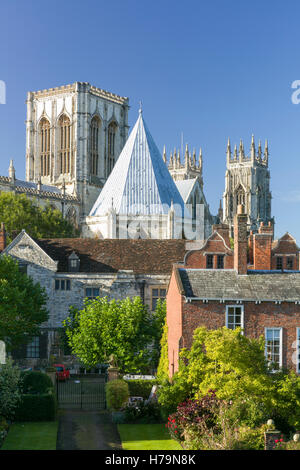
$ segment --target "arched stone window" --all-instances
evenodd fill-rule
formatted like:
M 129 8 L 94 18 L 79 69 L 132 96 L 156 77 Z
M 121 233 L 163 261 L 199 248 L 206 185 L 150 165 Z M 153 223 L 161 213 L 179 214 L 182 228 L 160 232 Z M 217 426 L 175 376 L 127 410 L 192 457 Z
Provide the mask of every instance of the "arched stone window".
M 115 142 L 116 138 L 117 124 L 113 122 L 109 124 L 108 129 L 108 174 L 111 172 L 114 166 L 115 162 Z
M 42 118 L 40 122 L 39 136 L 40 138 L 40 172 L 41 176 L 50 176 L 50 122 L 46 118 Z
M 90 129 L 90 163 L 91 167 L 90 170 L 92 175 L 98 175 L 99 150 L 99 141 L 100 123 L 100 119 L 96 116 L 92 119 Z
M 75 227 L 77 227 L 77 214 L 76 210 L 72 205 L 68 210 L 66 214 L 66 219 Z
M 66 115 L 62 115 L 59 120 L 59 124 L 58 128 L 59 132 L 59 166 L 61 174 L 66 174 L 70 173 L 71 169 L 71 128 L 70 119 Z
M 239 205 L 244 205 L 244 207 L 246 202 L 245 199 L 245 193 L 242 187 L 240 185 L 236 192 L 236 208 Z

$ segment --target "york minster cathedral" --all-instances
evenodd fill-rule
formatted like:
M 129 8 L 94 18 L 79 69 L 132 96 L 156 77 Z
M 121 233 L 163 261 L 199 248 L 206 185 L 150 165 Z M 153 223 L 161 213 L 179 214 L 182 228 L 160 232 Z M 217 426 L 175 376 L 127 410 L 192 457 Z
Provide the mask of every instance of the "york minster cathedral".
M 8 165 L 8 176 L 0 176 L 0 191 L 11 191 L 24 194 L 35 199 L 41 205 L 49 203 L 81 230 L 81 236 L 91 238 L 155 238 L 159 239 L 194 238 L 204 240 L 211 234 L 213 225 L 223 223 L 233 227 L 233 219 L 239 204 L 243 204 L 248 217 L 248 230 L 257 231 L 261 222 L 274 224 L 271 214 L 270 174 L 268 166 L 269 151 L 267 141 L 263 149 L 260 141 L 256 149 L 253 135 L 249 152 L 245 152 L 243 141 L 232 150 L 228 139 L 225 181 L 225 191 L 215 196 L 222 201 L 217 215 L 211 214 L 204 192 L 202 151 L 191 151 L 187 145 L 182 154 L 175 147 L 168 159 L 166 149 L 159 151 L 146 123 L 141 108 L 131 131 L 128 123 L 129 99 L 93 86 L 86 82 L 76 82 L 72 84 L 28 93 L 27 98 L 26 143 L 26 181 L 17 179 L 12 159 Z M 182 220 L 186 223 L 187 232 L 183 231 Z

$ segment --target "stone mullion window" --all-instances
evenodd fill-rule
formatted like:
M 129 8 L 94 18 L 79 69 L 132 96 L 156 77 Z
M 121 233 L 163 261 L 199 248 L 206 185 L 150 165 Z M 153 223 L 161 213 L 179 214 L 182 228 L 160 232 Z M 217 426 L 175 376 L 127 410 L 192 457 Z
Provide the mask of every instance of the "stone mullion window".
M 115 162 L 115 145 L 116 131 L 117 127 L 115 123 L 111 123 L 108 127 L 108 172 L 109 174 L 112 170 L 114 166 Z
M 90 148 L 91 156 L 91 169 L 90 167 L 91 174 L 97 176 L 98 174 L 99 151 L 99 135 L 100 123 L 99 119 L 96 117 L 92 119 L 91 126 Z
M 40 172 L 41 176 L 49 176 L 50 174 L 50 124 L 48 120 L 44 118 L 41 122 L 40 125 Z
M 64 115 L 59 119 L 60 136 L 59 151 L 60 173 L 63 174 L 69 174 L 71 169 L 70 164 L 71 142 L 71 127 L 69 118 Z

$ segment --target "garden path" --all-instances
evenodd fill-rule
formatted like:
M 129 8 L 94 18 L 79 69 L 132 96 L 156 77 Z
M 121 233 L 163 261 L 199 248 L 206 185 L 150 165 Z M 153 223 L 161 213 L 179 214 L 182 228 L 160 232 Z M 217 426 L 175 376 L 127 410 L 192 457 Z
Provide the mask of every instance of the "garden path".
M 120 437 L 117 429 L 117 425 L 112 423 L 110 413 L 106 411 L 96 411 L 68 410 L 64 409 L 59 411 L 59 423 L 57 439 L 57 450 L 122 450 Z

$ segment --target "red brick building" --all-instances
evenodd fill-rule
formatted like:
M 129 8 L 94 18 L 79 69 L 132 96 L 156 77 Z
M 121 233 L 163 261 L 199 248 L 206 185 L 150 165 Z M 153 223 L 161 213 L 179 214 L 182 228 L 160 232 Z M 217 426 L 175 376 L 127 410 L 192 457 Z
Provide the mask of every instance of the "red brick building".
M 201 325 L 213 329 L 226 326 L 230 328 L 242 327 L 245 335 L 254 338 L 263 335 L 266 341 L 266 357 L 277 367 L 289 367 L 300 373 L 299 349 L 300 331 L 300 288 L 299 249 L 293 237 L 288 234 L 273 242 L 273 227 L 261 225 L 258 233 L 247 236 L 247 218 L 241 205 L 235 219 L 234 234 L 234 250 L 230 246 L 229 232 L 225 225 L 215 226 L 212 235 L 201 248 L 187 253 L 183 264 L 174 264 L 167 295 L 167 312 L 168 336 L 169 372 L 171 377 L 178 369 L 179 350 L 184 347 L 191 348 L 194 330 Z

